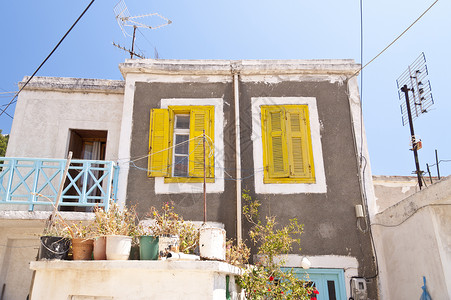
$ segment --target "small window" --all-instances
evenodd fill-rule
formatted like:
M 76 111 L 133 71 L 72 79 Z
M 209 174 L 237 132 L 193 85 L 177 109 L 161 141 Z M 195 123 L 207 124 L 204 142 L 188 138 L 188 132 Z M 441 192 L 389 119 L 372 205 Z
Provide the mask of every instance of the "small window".
M 174 138 L 175 143 L 174 147 L 173 156 L 173 167 L 172 169 L 174 177 L 188 177 L 189 159 L 189 115 L 175 115 Z

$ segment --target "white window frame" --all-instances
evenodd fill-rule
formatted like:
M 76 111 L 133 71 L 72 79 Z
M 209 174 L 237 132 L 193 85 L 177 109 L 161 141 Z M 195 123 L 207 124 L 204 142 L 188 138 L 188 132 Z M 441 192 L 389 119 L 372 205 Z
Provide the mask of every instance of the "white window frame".
M 161 99 L 160 108 L 166 109 L 170 106 L 214 106 L 214 119 L 215 123 L 214 126 L 215 168 L 215 182 L 210 183 L 206 182 L 206 189 L 207 193 L 219 193 L 224 191 L 224 136 L 223 132 L 224 128 L 224 119 L 223 104 L 224 100 L 221 98 L 173 98 L 169 99 Z M 202 193 L 203 193 L 203 183 L 180 182 L 172 183 L 164 183 L 164 177 L 155 177 L 155 194 Z M 172 151 L 173 156 L 174 151 Z
M 327 193 L 327 188 L 325 174 L 320 131 L 320 124 L 317 107 L 316 98 L 312 97 L 251 97 L 252 107 L 252 132 L 251 139 L 253 142 L 253 153 L 255 176 L 254 175 L 255 192 L 261 194 L 289 194 L 312 193 Z M 261 119 L 261 105 L 307 105 L 309 113 L 310 125 L 314 166 L 315 170 L 315 183 L 284 183 L 278 184 L 270 183 L 264 184 L 263 159 L 262 130 Z
M 178 128 L 176 127 L 177 123 L 177 118 L 180 116 L 186 116 L 191 117 L 187 114 L 177 114 L 176 113 L 174 122 L 173 135 L 174 147 L 172 150 L 172 158 L 173 166 L 175 165 L 176 159 L 175 161 L 176 153 L 175 154 L 176 146 L 176 136 L 179 135 L 187 135 L 189 141 L 190 137 L 190 128 L 186 129 Z M 174 167 L 172 168 L 172 172 L 171 177 L 188 177 L 189 163 L 187 166 L 187 171 L 185 176 L 176 176 L 175 173 L 176 168 Z M 189 161 L 189 150 L 185 156 Z M 180 156 L 182 155 L 177 155 Z

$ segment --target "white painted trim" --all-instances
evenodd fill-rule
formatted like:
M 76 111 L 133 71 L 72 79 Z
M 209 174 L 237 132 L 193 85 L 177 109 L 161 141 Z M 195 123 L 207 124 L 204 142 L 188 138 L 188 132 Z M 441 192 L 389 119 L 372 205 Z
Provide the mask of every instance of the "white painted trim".
M 256 193 L 267 194 L 289 194 L 312 193 L 326 193 L 327 189 L 321 141 L 320 124 L 317 107 L 316 98 L 312 97 L 251 97 L 252 107 L 252 134 L 251 139 L 253 142 L 253 152 L 255 169 L 255 189 Z M 261 105 L 308 105 L 309 113 L 311 137 L 314 163 L 316 183 L 298 183 L 276 184 L 267 184 L 263 183 L 263 179 L 264 175 L 263 170 L 263 155 L 261 121 Z
M 119 175 L 118 182 L 118 194 L 117 196 L 119 205 L 123 207 L 126 202 L 126 198 L 128 181 L 129 165 L 131 146 L 131 140 L 133 112 L 134 101 L 135 83 L 140 77 L 133 74 L 129 74 L 126 78 L 124 93 L 123 111 L 122 115 L 120 136 L 118 154 Z
M 261 82 L 269 84 L 275 84 L 283 82 L 328 82 L 333 83 L 331 84 L 337 83 L 341 85 L 346 80 L 346 76 L 342 75 L 327 74 L 321 75 L 310 75 L 288 74 L 280 74 L 276 75 L 272 74 L 262 75 L 240 75 L 241 82 Z
M 196 75 L 230 75 L 232 68 L 238 69 L 241 75 L 251 75 L 268 74 L 272 75 L 289 74 L 314 74 L 329 75 L 331 74 L 351 76 L 360 69 L 360 65 L 355 63 L 353 59 L 343 59 L 339 60 L 335 59 L 311 60 L 181 60 L 143 59 L 139 60 L 133 59 L 128 59 L 123 63 L 119 64 L 119 68 L 124 77 L 131 73 L 163 74 Z
M 161 99 L 161 108 L 168 108 L 168 106 L 196 106 L 211 105 L 215 107 L 215 129 L 215 135 L 214 139 L 215 145 L 215 182 L 206 184 L 207 193 L 218 193 L 224 191 L 224 142 L 223 137 L 224 125 L 223 98 L 177 98 L 175 99 Z M 164 177 L 155 177 L 155 194 L 162 194 L 187 193 L 203 193 L 203 183 L 164 183 Z
M 358 261 L 355 257 L 347 256 L 330 255 L 308 256 L 293 254 L 284 255 L 277 258 L 284 261 L 283 267 L 301 268 L 301 261 L 305 256 L 311 263 L 311 268 L 343 269 L 344 271 L 345 283 L 347 299 L 352 295 L 350 290 L 349 283 L 352 277 L 358 277 Z M 308 273 L 308 269 L 306 272 Z
M 365 192 L 368 206 L 368 212 L 371 221 L 373 219 L 378 210 L 374 189 L 368 148 L 365 129 L 363 123 L 361 111 L 361 105 L 359 93 L 357 77 L 353 77 L 348 80 L 348 91 L 351 115 L 351 119 L 356 142 L 358 159 L 360 158 L 360 151 L 362 148 L 363 157 L 365 158 L 363 163 L 366 163 L 365 172 L 361 175 L 361 179 L 364 181 L 361 184 Z M 362 139 L 363 146 L 359 145 Z M 363 166 L 361 166 L 359 170 L 363 170 Z

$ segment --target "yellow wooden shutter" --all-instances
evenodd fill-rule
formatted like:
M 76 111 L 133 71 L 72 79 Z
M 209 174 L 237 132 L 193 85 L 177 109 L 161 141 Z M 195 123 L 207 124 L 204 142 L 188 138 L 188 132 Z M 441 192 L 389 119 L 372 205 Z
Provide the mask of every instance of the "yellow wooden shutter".
M 168 150 L 170 138 L 169 121 L 169 113 L 168 109 L 152 109 L 151 112 L 150 123 L 149 146 L 148 174 L 149 177 L 159 177 L 168 176 L 168 165 L 170 150 Z
M 313 183 L 315 180 L 312 149 L 307 105 L 283 105 L 279 106 L 262 106 L 262 134 L 264 170 L 264 183 Z
M 210 106 L 197 106 L 190 109 L 190 140 L 191 138 L 189 149 L 189 177 L 204 177 L 204 161 L 203 136 L 203 131 L 205 128 L 205 133 L 207 137 L 205 151 L 206 177 L 214 177 L 214 107 Z
M 307 180 L 304 182 L 314 182 L 314 176 L 313 159 L 309 125 L 308 118 L 308 107 L 304 105 L 292 105 L 287 107 L 287 140 L 289 151 L 290 177 L 297 178 L 303 178 Z
M 288 156 L 286 139 L 285 112 L 279 107 L 275 106 L 273 107 L 262 107 L 262 115 L 264 115 L 264 122 L 262 122 L 262 133 L 265 137 L 264 151 L 266 151 L 266 155 L 263 156 L 266 158 L 265 165 L 265 170 L 269 178 L 276 178 L 287 177 L 289 173 Z

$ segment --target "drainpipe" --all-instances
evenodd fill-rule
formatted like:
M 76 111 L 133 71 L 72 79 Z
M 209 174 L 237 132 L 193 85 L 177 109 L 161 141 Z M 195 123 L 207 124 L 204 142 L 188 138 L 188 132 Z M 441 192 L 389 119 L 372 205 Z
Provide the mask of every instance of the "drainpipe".
M 242 239 L 242 220 L 241 213 L 242 209 L 241 196 L 241 161 L 240 138 L 240 125 L 239 102 L 239 72 L 236 67 L 232 65 L 232 70 L 234 85 L 234 93 L 235 115 L 235 127 L 236 139 L 235 143 L 236 147 L 236 192 L 237 226 L 237 242 L 240 246 Z

